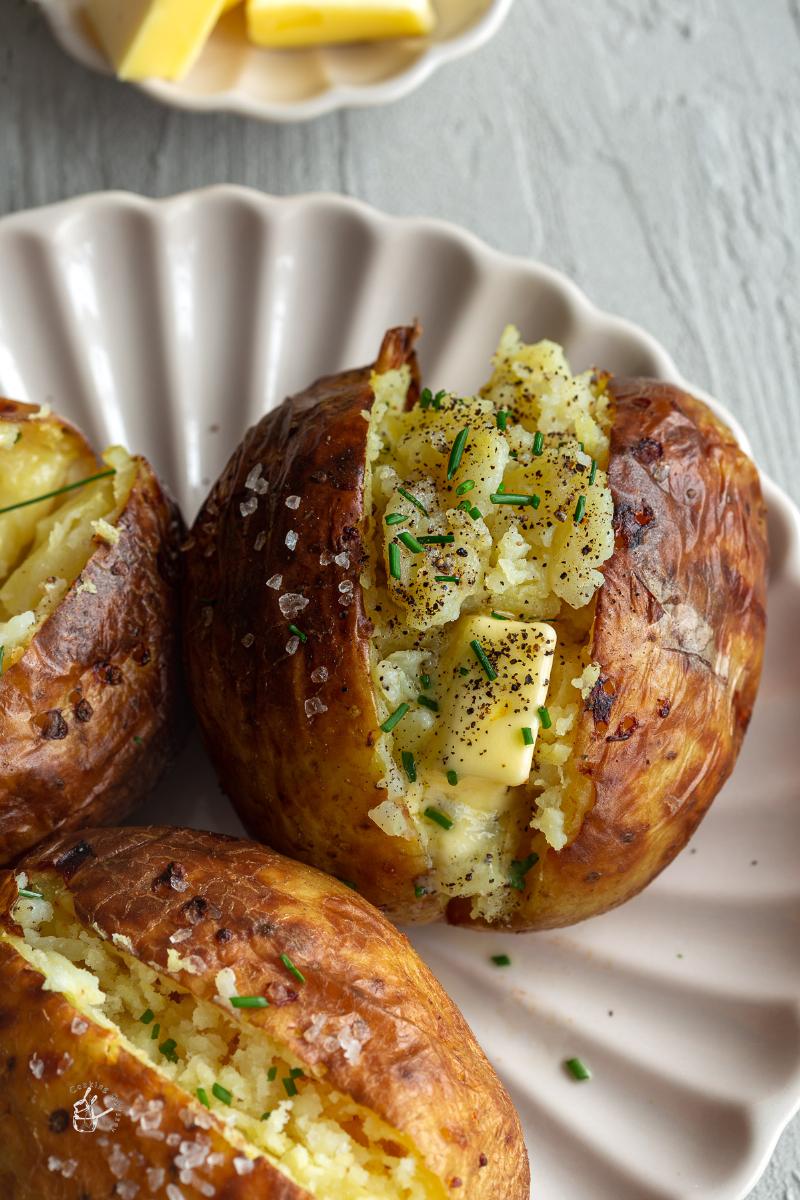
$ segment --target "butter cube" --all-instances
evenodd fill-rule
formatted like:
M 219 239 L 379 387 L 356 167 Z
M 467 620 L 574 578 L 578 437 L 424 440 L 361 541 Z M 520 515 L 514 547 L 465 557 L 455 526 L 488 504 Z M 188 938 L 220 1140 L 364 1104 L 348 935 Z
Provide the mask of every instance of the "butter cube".
M 152 77 L 168 79 L 180 79 L 190 70 L 225 6 L 225 0 L 88 0 L 87 13 L 105 51 L 120 78 L 128 80 L 136 80 Z
M 538 711 L 546 702 L 557 638 L 555 630 L 547 624 L 495 619 L 483 616 L 462 616 L 457 623 L 439 667 L 440 717 L 425 750 L 425 765 L 432 770 L 455 771 L 458 777 L 485 779 L 511 787 L 526 783 L 531 772 L 534 744 L 540 724 Z M 483 651 L 496 678 L 490 679 L 476 652 L 475 643 Z M 523 729 L 532 730 L 527 745 Z
M 340 42 L 374 40 L 428 34 L 436 22 L 430 0 L 310 0 L 292 3 L 287 0 L 247 0 L 248 33 L 251 41 L 262 46 L 277 47 L 295 47 Z

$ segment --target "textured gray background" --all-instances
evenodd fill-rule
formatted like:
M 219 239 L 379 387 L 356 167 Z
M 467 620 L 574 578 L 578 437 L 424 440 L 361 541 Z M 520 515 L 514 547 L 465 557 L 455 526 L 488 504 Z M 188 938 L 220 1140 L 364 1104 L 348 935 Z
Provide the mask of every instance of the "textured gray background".
M 444 70 L 412 97 L 390 108 L 336 115 L 305 126 L 272 127 L 231 117 L 190 117 L 156 106 L 133 91 L 80 69 L 53 46 L 38 13 L 22 0 L 0 0 L 0 214 L 102 188 L 125 188 L 156 196 L 225 180 L 279 193 L 328 189 L 353 194 L 393 213 L 437 215 L 461 223 L 501 249 L 541 259 L 566 271 L 603 307 L 639 321 L 669 348 L 685 374 L 732 407 L 750 432 L 760 464 L 789 491 L 795 483 L 800 436 L 800 192 L 800 0 L 519 0 L 502 34 L 479 54 Z M 800 1200 L 800 1118 L 783 1139 L 752 1200 Z

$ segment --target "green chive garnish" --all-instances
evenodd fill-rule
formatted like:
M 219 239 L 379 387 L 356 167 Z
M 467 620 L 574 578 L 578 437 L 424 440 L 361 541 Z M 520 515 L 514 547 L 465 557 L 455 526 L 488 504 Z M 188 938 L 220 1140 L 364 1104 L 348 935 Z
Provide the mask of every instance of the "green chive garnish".
M 533 494 L 531 498 L 531 505 L 535 511 L 540 507 L 540 498 L 537 494 Z
M 469 668 L 463 666 L 459 668 L 459 673 L 461 676 L 465 676 L 469 674 Z
M 481 665 L 489 681 L 494 681 L 497 677 L 497 673 L 488 658 L 478 639 L 473 639 L 470 644 L 474 653 Z
M 522 733 L 523 741 L 526 746 L 530 746 L 534 744 L 534 737 L 531 727 L 523 727 L 521 731 Z
M 565 1061 L 564 1066 L 576 1081 L 586 1081 L 592 1078 L 591 1072 L 583 1062 L 578 1058 L 573 1058 Z
M 138 735 L 134 735 L 133 739 L 132 739 L 135 745 L 140 746 L 144 744 L 142 737 Z
M 306 982 L 305 978 L 301 971 L 297 968 L 288 955 L 282 952 L 280 959 L 284 966 L 299 982 L 304 983 Z
M 434 577 L 436 582 L 447 583 L 456 583 L 456 584 L 460 582 L 459 577 L 452 575 L 438 575 Z
M 480 519 L 483 515 L 480 509 L 476 506 L 469 509 L 469 514 L 474 521 Z
M 42 893 L 36 891 L 31 889 L 21 888 L 18 891 L 19 896 L 31 899 L 37 898 L 35 899 L 43 898 Z
M 290 1076 L 293 1078 L 300 1078 L 304 1077 L 304 1073 L 303 1069 L 295 1067 L 290 1069 Z
M 399 486 L 397 489 L 398 493 L 410 502 L 427 517 L 429 515 L 427 510 L 423 504 L 412 494 L 403 488 Z
M 408 703 L 402 703 L 383 723 L 380 727 L 383 732 L 390 733 L 398 723 L 408 712 L 410 707 Z
M 271 1116 L 272 1110 L 268 1110 L 261 1114 L 260 1120 L 262 1121 L 266 1120 Z
M 574 513 L 574 524 L 580 524 L 585 514 L 586 508 L 586 498 L 584 495 L 580 495 Z
M 427 894 L 424 886 L 420 885 L 415 885 L 414 889 L 415 897 L 420 898 Z
M 494 619 L 503 621 L 507 621 L 513 619 L 505 615 L 493 610 L 490 615 Z
M 497 428 L 502 431 L 506 430 L 509 413 L 505 411 L 499 411 L 496 416 L 496 420 Z
M 269 1082 L 274 1081 L 277 1075 L 278 1066 L 272 1066 L 268 1069 L 267 1076 Z
M 395 542 L 389 543 L 388 552 L 390 574 L 393 578 L 401 580 L 401 564 L 399 547 Z
M 151 1040 L 157 1040 L 160 1034 L 160 1024 L 156 1023 L 153 1027 L 151 1033 Z
M 543 706 L 538 709 L 538 714 L 542 729 L 550 729 L 552 725 L 552 720 L 549 711 L 546 707 Z
M 476 485 L 474 480 L 466 480 L 459 485 L 456 490 L 456 495 L 460 496 L 474 489 Z
M 533 447 L 533 455 L 539 456 L 542 454 L 544 442 L 544 438 L 541 432 L 537 431 L 534 436 Z
M 410 531 L 403 531 L 399 536 L 399 540 L 411 551 L 416 554 L 423 552 L 423 547 Z
M 422 674 L 420 677 L 420 684 L 423 689 L 428 689 L 431 685 L 431 679 L 430 675 L 426 674 Z
M 5 649 L 4 645 L 0 645 L 0 673 L 2 673 L 3 667 L 4 655 Z
M 227 1105 L 231 1104 L 233 1099 L 232 1094 L 230 1091 L 217 1082 L 215 1082 L 212 1087 L 212 1094 L 219 1100 Z
M 460 465 L 470 432 L 470 426 L 465 426 L 458 434 L 455 439 L 451 451 L 448 465 L 447 476 L 447 480 L 450 481 L 457 471 Z
M 498 491 L 490 495 L 490 501 L 494 504 L 502 504 L 522 507 L 529 506 L 535 506 L 534 501 L 535 497 L 531 495 L 508 493 Z
M 154 1015 L 153 1011 L 148 1007 L 142 1014 L 139 1018 L 139 1021 L 144 1024 L 148 1024 L 154 1019 Z
M 291 1076 L 282 1078 L 282 1082 L 285 1090 L 288 1097 L 295 1097 L 299 1093 L 294 1079 Z
M 417 540 L 420 545 L 436 544 L 441 545 L 452 544 L 455 539 L 454 534 L 448 534 L 444 535 L 426 535 L 420 536 Z
M 540 859 L 537 853 L 532 853 L 523 860 L 513 860 L 510 869 L 509 886 L 519 891 L 524 891 L 525 887 L 525 877 Z
M 391 513 L 386 515 L 385 520 L 386 525 L 391 526 L 399 524 L 404 522 L 406 518 L 401 513 Z
M 408 751 L 403 751 L 401 756 L 403 767 L 408 779 L 412 783 L 416 781 L 417 777 L 415 762 L 413 754 Z
M 511 965 L 511 958 L 506 954 L 491 955 L 491 962 L 498 967 L 505 967 Z
M 439 705 L 437 701 L 425 695 L 419 695 L 417 698 L 418 703 L 433 712 L 439 712 Z
M 598 465 L 597 460 L 592 460 L 592 463 L 589 478 L 589 485 L 591 486 L 595 481 Z
M 339 877 L 337 877 L 338 881 L 351 890 L 357 892 L 358 890 L 357 885 L 353 882 L 349 880 Z
M 447 771 L 447 779 L 449 784 L 454 787 L 458 785 L 458 776 L 456 771 L 451 769 Z
M 447 393 L 443 388 L 434 396 L 433 401 L 433 405 L 436 410 L 440 409 L 442 400 L 446 397 Z
M 436 823 L 445 830 L 449 830 L 453 825 L 453 821 L 439 810 L 429 805 L 424 811 L 424 815 L 430 820 Z
M 50 499 L 79 488 L 95 481 L 115 475 L 117 471 L 112 468 L 54 490 L 20 502 L 16 502 L 0 509 L 0 515 Z
M 420 404 L 421 408 L 426 409 L 429 407 L 433 400 L 433 396 L 430 388 L 425 387 L 422 391 L 420 397 Z
M 289 630 L 293 635 L 297 636 L 302 643 L 306 643 L 308 639 L 307 635 L 294 624 L 289 624 Z
M 269 1002 L 264 996 L 229 996 L 231 1005 L 236 1008 L 265 1008 L 269 1006 Z
M 196 1090 L 196 1095 L 201 1104 L 203 1104 L 206 1108 L 210 1108 L 210 1102 L 206 1090 L 202 1087 L 198 1087 Z
M 469 500 L 463 500 L 459 503 L 458 508 L 462 510 L 469 513 L 472 507 L 472 502 Z
M 161 1043 L 158 1048 L 160 1053 L 171 1062 L 175 1063 L 178 1061 L 178 1057 L 175 1051 L 177 1043 L 174 1039 L 168 1039 Z

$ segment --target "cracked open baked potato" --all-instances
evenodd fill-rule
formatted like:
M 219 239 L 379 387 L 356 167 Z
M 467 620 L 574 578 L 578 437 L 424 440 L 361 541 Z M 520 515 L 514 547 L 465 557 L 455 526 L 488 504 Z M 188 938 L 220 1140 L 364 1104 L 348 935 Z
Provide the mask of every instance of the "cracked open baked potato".
M 53 831 L 116 820 L 131 810 L 156 783 L 173 752 L 182 730 L 177 557 L 183 529 L 179 515 L 146 461 L 114 446 L 99 461 L 82 434 L 48 410 L 0 399 L 0 863 L 8 863 Z
M 412 327 L 388 332 L 375 365 L 321 380 L 264 417 L 244 438 L 196 519 L 187 556 L 185 643 L 192 696 L 221 781 L 252 835 L 346 879 L 400 922 L 436 920 L 525 930 L 563 925 L 603 912 L 642 889 L 684 846 L 733 766 L 752 709 L 761 666 L 765 621 L 765 516 L 756 469 L 709 407 L 669 383 L 572 373 L 561 349 L 548 341 L 527 347 L 513 328 L 504 333 L 489 381 L 475 398 L 420 391 Z
M 529 1200 L 529 1172 L 521 1130 L 514 1108 L 460 1015 L 407 942 L 374 908 L 338 882 L 252 843 L 195 831 L 133 827 L 59 835 L 0 877 L 0 1180 L 14 1200 L 140 1200 L 144 1197 L 282 1200 Z

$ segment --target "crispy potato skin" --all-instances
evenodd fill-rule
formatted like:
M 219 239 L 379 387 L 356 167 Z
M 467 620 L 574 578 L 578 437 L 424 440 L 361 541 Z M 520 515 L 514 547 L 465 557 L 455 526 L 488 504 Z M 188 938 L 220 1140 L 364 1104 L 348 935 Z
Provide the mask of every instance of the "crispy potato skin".
M 106 939 L 115 934 L 130 938 L 132 954 L 172 976 L 198 997 L 213 1000 L 217 971 L 233 967 L 241 994 L 267 995 L 272 1005 L 268 1010 L 248 1010 L 242 1019 L 261 1027 L 308 1066 L 413 1138 L 428 1166 L 467 1200 L 528 1200 L 529 1172 L 519 1122 L 510 1101 L 457 1010 L 399 932 L 360 897 L 339 883 L 256 844 L 207 833 L 161 828 L 99 829 L 64 835 L 35 850 L 19 865 L 35 879 L 55 873 L 65 881 L 81 922 L 94 924 Z M 7 945 L 0 947 L 0 1069 L 6 1082 L 0 1101 L 0 1176 L 18 1199 L 109 1196 L 115 1183 L 106 1159 L 92 1140 L 71 1130 L 52 1131 L 52 1111 L 71 1108 L 70 1087 L 93 1079 L 129 1106 L 140 1096 L 165 1100 L 163 1128 L 191 1138 L 192 1112 L 206 1113 L 197 1103 L 186 1116 L 186 1095 L 118 1047 L 109 1031 L 93 1026 L 79 1038 L 69 1031 L 75 1012 L 63 996 L 40 991 L 41 976 Z M 239 1178 L 233 1166 L 234 1151 L 222 1141 L 215 1117 L 207 1134 L 225 1159 L 209 1178 L 220 1196 L 300 1200 L 307 1195 L 260 1158 L 252 1174 Z M 135 1122 L 124 1112 L 112 1143 L 133 1156 L 127 1178 L 145 1188 L 147 1166 L 163 1166 L 174 1179 L 173 1149 L 136 1135 Z M 317 1014 L 327 1015 L 333 1027 L 355 1013 L 371 1031 L 355 1064 L 327 1039 L 307 1041 L 303 1035 Z M 196 956 L 205 963 L 200 973 L 166 972 L 170 933 L 190 925 L 193 935 L 180 946 L 182 957 Z M 17 896 L 12 872 L 0 876 L 0 920 L 11 929 L 9 911 Z M 80 1163 L 68 1184 L 44 1166 L 49 1154 Z M 186 908 L 199 895 L 222 913 L 200 919 Z M 280 961 L 285 952 L 305 975 L 305 985 L 297 983 Z M 29 1064 L 34 1052 L 46 1063 L 41 1081 L 31 1073 Z M 168 881 L 178 874 L 182 880 L 179 892 Z
M 253 836 L 355 883 L 365 895 L 400 922 L 447 921 L 475 926 L 468 902 L 432 896 L 414 900 L 414 879 L 426 870 L 412 843 L 383 835 L 367 815 L 382 796 L 370 747 L 378 723 L 369 677 L 369 626 L 362 609 L 358 579 L 364 548 L 363 478 L 367 424 L 359 414 L 372 403 L 368 372 L 326 379 L 271 413 L 245 439 L 199 516 L 188 561 L 186 651 L 193 696 L 220 779 Z M 764 642 L 767 551 L 764 508 L 756 468 L 706 406 L 669 383 L 621 379 L 612 385 L 616 403 L 608 478 L 615 505 L 616 547 L 597 599 L 592 656 L 601 665 L 603 682 L 581 715 L 574 754 L 595 786 L 595 802 L 574 842 L 559 854 L 545 848 L 509 925 L 520 931 L 564 926 L 608 910 L 641 890 L 684 846 L 735 763 L 758 686 Z M 274 571 L 284 575 L 281 591 L 304 592 L 311 602 L 296 621 L 310 638 L 292 658 L 285 653 L 288 628 L 265 581 Z M 257 462 L 270 482 L 269 491 L 247 523 L 239 515 L 246 477 Z M 319 552 L 349 550 L 351 569 L 319 568 Z M 354 582 L 355 601 L 342 607 L 336 586 L 344 577 Z M 308 719 L 303 701 L 318 695 L 328 712 Z M 296 551 L 288 552 L 283 540 L 289 527 L 300 533 Z M 330 671 L 327 683 L 314 686 L 310 673 L 322 665 Z M 211 620 L 203 621 L 203 597 L 216 600 Z M 284 508 L 292 492 L 303 497 L 297 513 Z
M 98 542 L 84 570 L 40 629 L 21 659 L 0 676 L 0 863 L 7 864 L 52 832 L 122 819 L 153 788 L 182 740 L 185 721 L 178 629 L 180 618 L 178 555 L 183 533 L 182 518 L 145 459 L 137 458 L 138 471 L 117 525 L 120 535 L 116 545 Z M 3 400 L 0 421 L 23 422 L 39 409 Z

